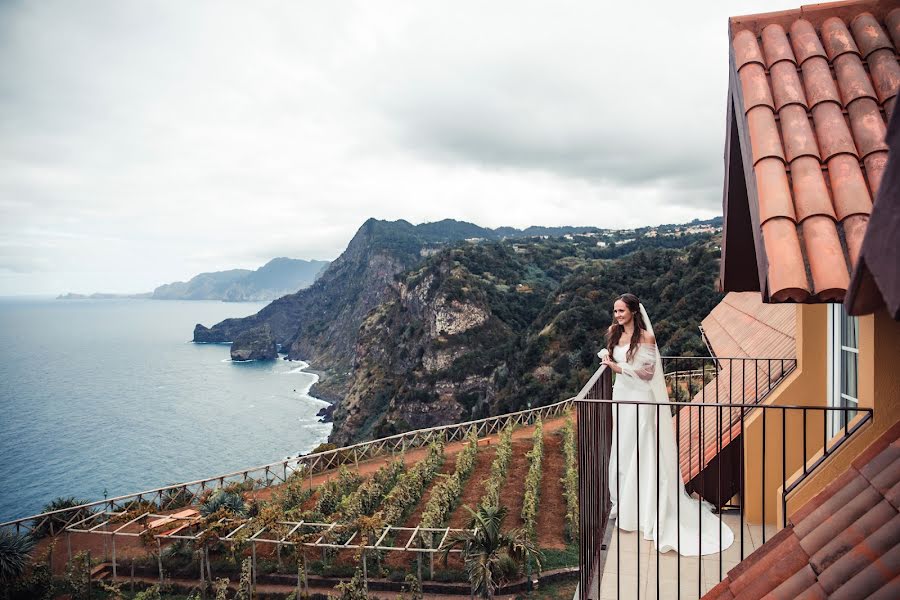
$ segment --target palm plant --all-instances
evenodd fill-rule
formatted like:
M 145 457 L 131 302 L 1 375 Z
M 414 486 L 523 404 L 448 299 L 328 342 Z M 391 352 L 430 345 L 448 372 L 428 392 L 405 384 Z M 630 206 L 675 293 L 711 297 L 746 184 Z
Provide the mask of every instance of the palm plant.
M 30 562 L 30 553 L 34 546 L 34 540 L 28 536 L 23 536 L 4 530 L 0 530 L 0 582 L 9 583 L 19 578 L 26 570 Z
M 472 517 L 468 530 L 455 533 L 449 537 L 440 548 L 446 566 L 451 549 L 460 545 L 467 574 L 475 592 L 482 598 L 492 600 L 497 587 L 505 582 L 503 574 L 503 564 L 508 558 L 519 565 L 532 558 L 540 569 L 542 554 L 523 529 L 518 528 L 504 532 L 501 529 L 502 522 L 508 511 L 507 507 L 488 506 L 480 505 L 476 511 L 465 505 Z

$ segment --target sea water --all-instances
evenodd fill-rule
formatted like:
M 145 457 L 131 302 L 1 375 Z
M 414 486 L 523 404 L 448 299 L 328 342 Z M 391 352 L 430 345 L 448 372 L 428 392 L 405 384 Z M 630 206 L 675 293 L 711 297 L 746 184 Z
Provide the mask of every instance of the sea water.
M 195 344 L 190 342 L 195 323 L 211 325 L 225 318 L 255 314 L 265 303 L 231 303 L 196 301 L 6 299 L 0 299 L 0 522 L 37 513 L 45 503 L 60 495 L 96 500 L 266 464 L 310 450 L 327 439 L 332 425 L 319 422 L 316 412 L 327 404 L 308 395 L 316 376 L 303 370 L 306 364 L 282 360 L 238 363 L 230 360 L 228 344 Z

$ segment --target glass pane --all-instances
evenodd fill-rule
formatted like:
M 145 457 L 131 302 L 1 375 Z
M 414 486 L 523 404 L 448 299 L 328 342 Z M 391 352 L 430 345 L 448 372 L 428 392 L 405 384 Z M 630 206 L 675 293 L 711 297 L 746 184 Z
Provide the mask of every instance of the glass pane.
M 842 306 L 840 311 L 841 317 L 841 344 L 848 347 L 858 348 L 858 318 L 849 316 L 846 314 L 845 310 Z
M 857 354 L 846 351 L 841 351 L 841 393 L 857 398 Z

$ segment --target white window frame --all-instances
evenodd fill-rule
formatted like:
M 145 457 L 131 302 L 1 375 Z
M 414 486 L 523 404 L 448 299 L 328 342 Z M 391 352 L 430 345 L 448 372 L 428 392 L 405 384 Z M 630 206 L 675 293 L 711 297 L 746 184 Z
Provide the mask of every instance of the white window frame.
M 859 350 L 859 318 L 847 315 L 843 304 L 829 304 L 828 323 L 827 363 L 828 371 L 828 406 L 857 408 L 859 404 L 858 396 Z M 857 383 L 856 396 L 842 393 L 841 379 L 842 373 L 842 357 L 845 353 L 855 356 L 856 363 Z M 844 411 L 829 411 L 828 426 L 828 437 L 832 438 L 839 434 L 844 428 Z M 848 340 L 841 339 L 843 329 L 841 323 L 843 319 L 851 319 L 855 321 L 856 341 L 857 346 L 847 345 Z M 848 413 L 847 422 L 854 417 L 856 413 Z

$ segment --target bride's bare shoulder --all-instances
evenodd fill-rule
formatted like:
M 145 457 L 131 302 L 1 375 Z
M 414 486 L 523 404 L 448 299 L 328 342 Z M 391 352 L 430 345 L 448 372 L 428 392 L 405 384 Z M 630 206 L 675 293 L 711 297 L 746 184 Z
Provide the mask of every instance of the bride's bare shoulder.
M 642 331 L 641 336 L 640 342 L 647 344 L 655 344 L 656 342 L 655 336 L 651 333 L 647 331 Z

